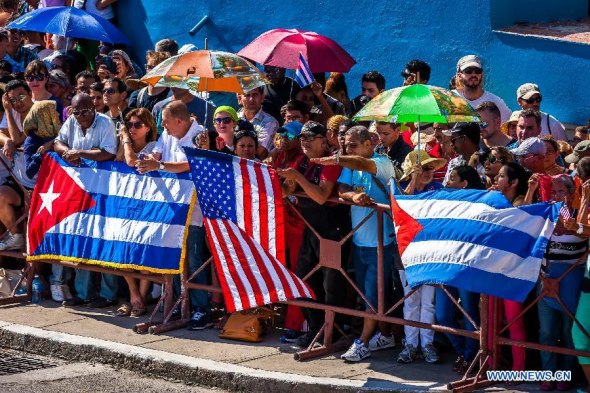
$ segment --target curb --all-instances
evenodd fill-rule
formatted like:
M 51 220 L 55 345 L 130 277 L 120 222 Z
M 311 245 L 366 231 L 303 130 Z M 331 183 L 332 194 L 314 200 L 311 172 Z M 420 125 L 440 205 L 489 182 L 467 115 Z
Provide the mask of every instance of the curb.
M 50 331 L 32 327 L 0 321 L 0 342 L 3 347 L 41 355 L 52 356 L 68 360 L 101 363 L 151 376 L 224 389 L 229 391 L 252 392 L 295 392 L 299 393 L 316 392 L 418 392 L 427 390 L 387 381 L 365 381 L 345 379 L 316 377 L 255 369 L 237 365 L 171 353 L 98 339 Z

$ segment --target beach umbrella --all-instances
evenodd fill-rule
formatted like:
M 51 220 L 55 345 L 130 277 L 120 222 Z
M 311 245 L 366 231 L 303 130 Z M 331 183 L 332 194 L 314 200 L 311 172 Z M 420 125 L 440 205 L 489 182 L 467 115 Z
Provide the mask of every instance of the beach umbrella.
M 299 58 L 299 52 L 303 55 L 313 73 L 328 72 L 348 72 L 356 62 L 341 46 L 331 39 L 314 32 L 294 29 L 273 29 L 262 34 L 238 52 L 238 55 L 264 65 L 280 67 L 294 70 L 298 68 Z
M 58 6 L 54 7 L 42 8 L 27 13 L 10 23 L 7 27 L 9 29 L 15 28 L 20 30 L 41 32 L 74 38 L 80 38 L 111 43 L 129 43 L 127 37 L 109 21 L 105 19 L 74 7 L 64 6 Z

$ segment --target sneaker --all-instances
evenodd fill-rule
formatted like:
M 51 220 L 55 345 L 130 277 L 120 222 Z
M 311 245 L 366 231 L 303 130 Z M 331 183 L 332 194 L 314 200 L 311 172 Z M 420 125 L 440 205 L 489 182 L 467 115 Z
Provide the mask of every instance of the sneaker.
M 295 340 L 295 344 L 300 347 L 303 348 L 308 348 L 311 343 L 317 334 L 317 331 L 308 331 Z M 321 336 L 318 342 L 322 343 L 321 342 Z
M 208 314 L 200 311 L 193 312 L 193 314 L 188 324 L 188 330 L 203 330 L 213 325 Z
M 0 251 L 7 250 L 18 250 L 24 247 L 24 238 L 22 234 L 9 234 L 1 241 L 0 242 Z
M 394 348 L 396 344 L 395 343 L 395 339 L 393 335 L 387 336 L 382 335 L 381 332 L 378 332 L 370 339 L 368 347 L 371 352 L 377 351 L 389 348 Z
M 357 362 L 371 356 L 371 352 L 369 349 L 360 339 L 356 339 L 351 346 L 345 353 L 341 355 L 341 359 L 350 362 Z
M 63 285 L 52 284 L 50 287 L 51 295 L 52 300 L 56 302 L 62 302 L 66 299 L 65 294 L 63 289 Z
M 416 360 L 417 356 L 417 349 L 411 344 L 405 343 L 404 341 L 404 348 L 400 353 L 398 356 L 397 361 L 399 363 L 411 363 Z
M 428 344 L 422 348 L 422 356 L 424 360 L 428 363 L 433 364 L 438 363 L 440 362 L 440 358 L 436 349 L 433 345 L 434 344 Z
M 68 300 L 73 298 L 73 296 L 68 285 L 62 285 L 62 288 L 65 299 Z
M 285 334 L 281 336 L 279 340 L 283 343 L 295 343 L 299 337 L 300 337 L 305 333 L 289 329 Z

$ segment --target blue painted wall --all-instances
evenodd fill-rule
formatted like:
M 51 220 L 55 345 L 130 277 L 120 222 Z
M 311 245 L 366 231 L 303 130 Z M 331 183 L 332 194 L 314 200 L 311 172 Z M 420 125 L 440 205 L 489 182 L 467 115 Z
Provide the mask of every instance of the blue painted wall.
M 239 0 L 118 0 L 119 25 L 136 45 L 129 50 L 135 58 L 142 61 L 146 50 L 152 48 L 157 40 L 168 37 L 176 39 L 180 44 L 191 43 L 202 49 L 205 37 L 209 38 L 209 48 L 236 52 L 264 31 L 279 27 L 312 30 L 337 40 L 358 62 L 346 76 L 351 97 L 360 94 L 360 77 L 364 72 L 376 69 L 385 75 L 388 89 L 401 85 L 400 72 L 408 60 L 418 58 L 425 60 L 433 67 L 430 84 L 446 86 L 455 69 L 457 59 L 465 54 L 474 53 L 484 58 L 486 75 L 486 89 L 502 97 L 513 110 L 517 108 L 515 92 L 520 84 L 527 82 L 539 83 L 544 97 L 542 108 L 564 122 L 585 123 L 590 116 L 590 101 L 587 96 L 590 91 L 590 46 L 496 33 L 498 15 L 502 15 L 503 23 L 511 24 L 526 9 L 532 18 L 565 19 L 587 15 L 587 0 L 527 0 L 517 7 L 512 0 L 492 0 L 488 1 L 458 0 L 451 2 L 436 0 L 423 0 L 416 2 L 393 0 L 355 2 L 336 0 L 256 0 L 248 2 Z M 209 15 L 210 21 L 193 37 L 187 33 L 204 15 Z

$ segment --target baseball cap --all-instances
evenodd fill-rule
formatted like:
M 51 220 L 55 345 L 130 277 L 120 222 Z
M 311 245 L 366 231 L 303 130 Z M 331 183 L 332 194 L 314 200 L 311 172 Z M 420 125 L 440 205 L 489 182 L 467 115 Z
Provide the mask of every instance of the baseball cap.
M 480 135 L 480 128 L 478 123 L 466 122 L 457 122 L 450 131 L 450 135 L 454 137 L 462 135 Z
M 303 126 L 301 132 L 299 136 L 309 136 L 314 137 L 319 135 L 320 136 L 326 136 L 326 130 L 324 126 L 314 121 L 307 121 Z
M 279 134 L 283 137 L 287 137 L 289 140 L 293 140 L 301 134 L 303 125 L 302 123 L 295 121 L 287 123 L 278 129 L 277 132 Z
M 542 155 L 546 154 L 546 147 L 543 141 L 536 137 L 531 137 L 521 142 L 518 148 L 512 149 L 509 151 L 516 156 L 520 156 L 530 154 L 538 154 Z
M 541 95 L 540 89 L 539 88 L 537 84 L 530 83 L 526 83 L 522 85 L 517 89 L 517 99 L 528 99 L 532 97 L 533 95 L 537 94 Z
M 457 64 L 457 71 L 462 71 L 467 68 L 470 67 L 476 67 L 482 69 L 483 69 L 483 64 L 481 60 L 478 56 L 474 55 L 466 55 L 459 59 L 458 63 Z
M 574 147 L 574 151 L 570 154 L 565 157 L 565 161 L 568 163 L 576 163 L 582 158 L 590 156 L 590 140 L 585 140 L 580 142 Z

